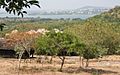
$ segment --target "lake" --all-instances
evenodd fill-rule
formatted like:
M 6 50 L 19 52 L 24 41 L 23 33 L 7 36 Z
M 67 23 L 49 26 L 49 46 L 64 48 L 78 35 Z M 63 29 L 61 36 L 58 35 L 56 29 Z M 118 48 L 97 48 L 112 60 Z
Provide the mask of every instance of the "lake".
M 36 17 L 44 18 L 57 19 L 65 18 L 64 19 L 70 18 L 71 19 L 76 18 L 87 19 L 87 18 L 95 16 L 97 14 L 89 15 L 83 15 L 79 14 L 75 15 L 77 14 L 71 15 L 26 15 L 25 13 L 24 17 L 29 17 L 38 18 Z M 0 17 L 18 17 L 18 16 L 11 14 L 0 14 Z
M 65 19 L 70 18 L 71 19 L 76 18 L 87 19 L 87 18 L 95 16 L 95 14 L 93 15 L 30 15 L 26 17 L 36 17 L 45 18 L 58 19 L 64 18 Z

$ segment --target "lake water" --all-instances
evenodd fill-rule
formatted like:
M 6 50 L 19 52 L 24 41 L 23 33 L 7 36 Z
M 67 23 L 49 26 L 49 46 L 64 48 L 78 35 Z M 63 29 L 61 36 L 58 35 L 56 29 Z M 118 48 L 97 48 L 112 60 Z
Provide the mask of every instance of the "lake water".
M 40 17 L 41 18 L 45 18 L 58 19 L 65 18 L 63 19 L 71 18 L 69 19 L 77 18 L 86 19 L 90 17 L 95 16 L 97 14 L 91 15 L 83 15 L 80 14 L 76 15 L 24 15 L 24 17 L 31 17 L 35 18 Z M 17 17 L 19 16 L 8 14 L 0 14 L 0 17 Z
M 96 15 L 35 15 L 33 16 L 27 16 L 30 17 L 36 17 L 45 18 L 58 19 L 65 18 L 63 19 L 71 18 L 69 19 L 77 18 L 86 19 L 90 17 L 94 16 Z

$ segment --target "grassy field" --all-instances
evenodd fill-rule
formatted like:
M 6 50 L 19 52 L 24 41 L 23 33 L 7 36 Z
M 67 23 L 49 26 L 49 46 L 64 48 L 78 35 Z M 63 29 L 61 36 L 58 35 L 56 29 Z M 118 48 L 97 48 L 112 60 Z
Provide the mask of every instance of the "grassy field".
M 113 56 L 106 56 L 100 59 L 99 63 L 96 59 L 90 60 L 90 64 L 88 68 L 87 69 L 83 68 L 80 68 L 80 64 L 79 57 L 66 57 L 65 63 L 63 68 L 63 72 L 60 72 L 59 70 L 61 62 L 59 58 L 57 57 L 53 58 L 53 62 L 52 64 L 48 63 L 49 59 L 49 57 L 41 63 L 36 62 L 39 60 L 36 58 L 34 58 L 30 60 L 31 59 L 27 59 L 25 63 L 24 60 L 22 60 L 20 68 L 19 75 L 120 75 L 120 56 L 116 56 L 112 55 Z M 0 58 L 0 75 L 18 75 L 18 59 L 8 58 Z

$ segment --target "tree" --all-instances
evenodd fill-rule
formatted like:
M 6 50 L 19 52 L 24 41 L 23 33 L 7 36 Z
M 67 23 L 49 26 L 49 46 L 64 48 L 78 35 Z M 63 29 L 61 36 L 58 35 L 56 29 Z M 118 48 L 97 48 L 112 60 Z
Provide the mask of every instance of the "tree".
M 102 56 L 106 54 L 107 54 L 107 49 L 106 48 L 102 48 L 96 45 L 89 45 L 91 46 L 86 45 L 84 48 L 83 54 L 83 58 L 87 59 L 86 60 L 86 66 L 84 67 L 88 67 L 89 65 L 89 60 L 92 59 L 97 58 L 97 59 Z
M 35 0 L 0 0 L 0 8 L 6 9 L 4 10 L 10 14 L 13 13 L 15 16 L 15 14 L 20 15 L 23 17 L 24 12 L 26 14 L 28 13 L 22 9 L 26 8 L 30 8 L 32 4 L 33 5 L 34 5 L 40 8 L 39 1 Z
M 52 31 L 41 37 L 36 40 L 36 44 L 37 48 L 36 46 L 38 52 L 40 52 L 37 54 L 41 53 L 39 54 L 43 53 L 48 54 L 48 53 L 52 55 L 56 55 L 60 58 L 62 62 L 61 63 L 60 71 L 62 71 L 63 66 L 65 61 L 65 56 L 70 52 L 74 50 L 77 50 L 75 49 L 74 49 L 77 44 L 76 45 L 77 39 L 76 40 L 75 36 L 65 33 L 57 29 L 54 30 L 56 31 Z
M 7 25 L 3 23 L 1 23 L 0 26 L 0 30 L 3 31 L 4 25 Z
M 83 56 L 86 60 L 86 67 L 88 67 L 89 63 L 89 59 L 92 59 L 97 57 L 98 55 L 98 53 L 97 48 L 93 47 L 86 47 L 84 51 Z

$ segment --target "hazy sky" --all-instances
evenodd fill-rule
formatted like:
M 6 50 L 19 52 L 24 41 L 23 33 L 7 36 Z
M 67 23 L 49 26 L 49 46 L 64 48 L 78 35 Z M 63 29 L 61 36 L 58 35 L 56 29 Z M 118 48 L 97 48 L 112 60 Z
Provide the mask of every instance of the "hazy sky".
M 40 1 L 41 9 L 45 10 L 50 9 L 50 10 L 57 9 L 73 9 L 82 7 L 87 6 L 96 6 L 100 7 L 98 6 L 103 7 L 113 7 L 117 5 L 120 5 L 120 0 L 38 0 Z
M 30 12 L 27 13 L 32 12 L 42 12 L 39 10 L 58 10 L 58 9 L 62 10 L 67 9 L 75 9 L 80 8 L 86 6 L 90 6 L 105 7 L 113 7 L 117 5 L 120 5 L 120 0 L 39 0 L 41 7 L 41 9 L 37 8 L 39 7 L 34 6 L 33 5 L 31 9 L 24 9 Z M 3 12 L 2 8 L 1 10 L 0 8 L 0 12 Z

